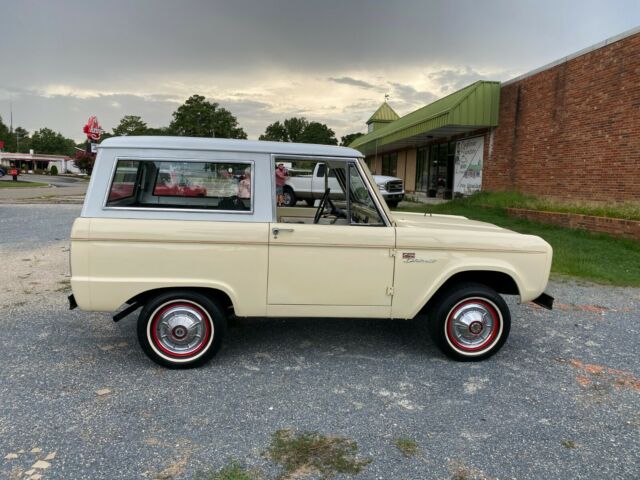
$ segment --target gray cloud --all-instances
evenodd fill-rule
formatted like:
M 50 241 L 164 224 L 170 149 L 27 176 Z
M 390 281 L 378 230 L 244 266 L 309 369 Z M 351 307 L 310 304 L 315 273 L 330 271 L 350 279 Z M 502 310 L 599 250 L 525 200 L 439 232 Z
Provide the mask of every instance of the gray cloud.
M 428 77 L 436 82 L 440 85 L 442 91 L 447 93 L 455 91 L 476 81 L 482 79 L 486 79 L 483 75 L 475 71 L 468 66 L 465 66 L 457 69 L 446 69 L 431 73 Z
M 391 104 L 400 104 L 400 107 L 414 109 L 424 105 L 430 103 L 439 97 L 436 93 L 429 91 L 420 91 L 409 85 L 405 85 L 397 83 L 391 83 L 393 90 L 391 94 Z
M 288 116 L 306 114 L 329 124 L 340 134 L 359 128 L 383 99 L 375 100 L 372 96 L 388 92 L 398 113 L 403 114 L 480 77 L 477 72 L 497 72 L 492 80 L 503 80 L 516 73 L 523 73 L 640 24 L 640 3 L 635 0 L 565 0 L 537 0 L 478 2 L 474 0 L 405 0 L 394 2 L 364 0 L 309 2 L 294 0 L 113 0 L 93 3 L 77 0 L 46 2 L 31 0 L 3 0 L 0 18 L 2 73 L 0 80 L 0 114 L 7 120 L 9 97 L 14 98 L 15 123 L 31 130 L 47 125 L 75 138 L 88 115 L 97 114 L 106 128 L 112 128 L 123 114 L 139 114 L 152 126 L 169 124 L 172 111 L 190 94 L 206 91 L 236 115 L 251 137 L 256 138 L 268 123 Z M 324 109 L 309 98 L 290 100 L 291 93 L 308 87 L 307 79 L 353 86 L 359 99 L 333 97 L 330 88 L 323 91 Z M 418 78 L 398 78 L 398 72 L 415 71 L 420 67 L 433 74 Z M 362 107 L 349 110 L 347 106 L 362 103 Z
M 348 85 L 365 89 L 373 90 L 378 91 L 384 91 L 384 88 L 365 81 L 346 76 L 336 78 L 330 76 L 329 80 L 336 83 Z

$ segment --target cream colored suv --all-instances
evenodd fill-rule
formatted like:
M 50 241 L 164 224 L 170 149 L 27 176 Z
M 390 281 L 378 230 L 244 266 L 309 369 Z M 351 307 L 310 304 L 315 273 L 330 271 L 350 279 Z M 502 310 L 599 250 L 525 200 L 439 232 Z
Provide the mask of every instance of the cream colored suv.
M 236 140 L 154 137 L 110 138 L 101 144 L 81 215 L 74 223 L 71 235 L 72 294 L 69 304 L 88 311 L 120 311 L 113 318 L 117 321 L 139 308 L 138 335 L 142 348 L 153 361 L 169 367 L 192 367 L 208 361 L 221 346 L 228 317 L 318 317 L 410 319 L 426 313 L 434 341 L 446 355 L 459 360 L 480 360 L 498 351 L 508 337 L 511 322 L 508 307 L 500 294 L 519 295 L 521 302 L 533 301 L 550 309 L 553 299 L 545 294 L 553 250 L 544 240 L 457 216 L 389 212 L 359 152 L 343 147 Z M 341 195 L 337 196 L 327 187 L 318 207 L 277 207 L 274 166 L 281 162 L 307 169 L 322 161 L 340 183 Z

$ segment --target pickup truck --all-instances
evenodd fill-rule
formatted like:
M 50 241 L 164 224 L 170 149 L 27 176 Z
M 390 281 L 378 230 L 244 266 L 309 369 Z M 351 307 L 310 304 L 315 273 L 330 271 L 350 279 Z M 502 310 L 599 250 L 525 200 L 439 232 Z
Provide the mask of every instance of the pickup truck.
M 448 356 L 461 361 L 483 360 L 499 351 L 509 336 L 511 316 L 503 295 L 512 295 L 550 309 L 554 300 L 545 292 L 552 260 L 551 245 L 535 235 L 525 235 L 459 216 L 390 211 L 360 152 L 345 147 L 241 140 L 133 136 L 110 138 L 101 143 L 80 217 L 75 220 L 71 234 L 71 309 L 117 312 L 112 317 L 117 322 L 139 309 L 137 337 L 144 352 L 156 363 L 172 368 L 195 367 L 211 359 L 221 347 L 229 318 L 343 318 L 381 318 L 397 321 L 414 319 L 426 321 L 435 344 Z M 329 166 L 336 191 L 327 186 L 316 208 L 276 206 L 275 164 L 297 161 Z M 519 335 L 538 339 L 541 333 L 520 330 Z M 517 360 L 517 351 L 509 354 Z
M 335 174 L 330 168 L 327 177 L 328 182 L 325 182 L 325 175 L 326 171 L 324 163 L 316 163 L 312 173 L 307 173 L 297 174 L 293 171 L 290 172 L 290 176 L 285 185 L 283 190 L 284 200 L 284 206 L 290 207 L 296 205 L 299 200 L 304 200 L 308 206 L 313 206 L 316 200 L 321 199 L 327 187 L 331 189 L 331 198 L 334 199 L 344 195 L 335 176 Z M 389 176 L 373 175 L 374 180 L 384 199 L 389 207 L 395 208 L 404 197 L 404 190 L 403 181 L 398 178 Z

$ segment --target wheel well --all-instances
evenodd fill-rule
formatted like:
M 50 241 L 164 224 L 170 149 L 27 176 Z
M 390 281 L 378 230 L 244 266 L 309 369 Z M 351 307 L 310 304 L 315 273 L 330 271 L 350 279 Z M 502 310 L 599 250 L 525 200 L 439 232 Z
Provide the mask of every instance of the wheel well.
M 506 273 L 493 271 L 466 271 L 457 273 L 453 275 L 445 281 L 434 294 L 421 311 L 421 313 L 427 312 L 430 306 L 440 293 L 445 291 L 457 284 L 466 283 L 478 283 L 491 288 L 501 294 L 512 295 L 519 295 L 518 287 L 514 279 Z
M 234 311 L 233 303 L 230 297 L 226 293 L 221 290 L 203 287 L 166 287 L 145 291 L 133 297 L 125 303 L 129 305 L 136 303 L 143 305 L 150 299 L 160 294 L 175 290 L 187 290 L 197 292 L 213 299 L 225 310 L 231 315 Z

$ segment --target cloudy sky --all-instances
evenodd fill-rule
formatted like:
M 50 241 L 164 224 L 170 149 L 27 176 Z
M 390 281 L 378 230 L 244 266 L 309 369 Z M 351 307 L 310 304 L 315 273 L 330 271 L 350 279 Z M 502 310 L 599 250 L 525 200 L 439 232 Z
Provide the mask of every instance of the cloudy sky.
M 140 115 L 151 126 L 169 125 L 172 112 L 192 94 L 199 93 L 231 110 L 251 138 L 257 138 L 268 123 L 295 115 L 327 123 L 339 135 L 364 130 L 367 119 L 389 93 L 389 103 L 402 115 L 479 79 L 506 80 L 640 25 L 640 2 L 636 0 L 583 1 L 555 0 L 487 0 L 483 1 L 425 0 L 366 1 L 356 0 L 243 0 L 223 1 L 188 0 L 62 1 L 0 0 L 0 116 L 9 124 L 9 104 L 12 99 L 14 127 L 20 125 L 31 131 L 46 126 L 80 141 L 82 126 L 90 115 L 97 115 L 104 129 L 111 130 L 123 115 Z

